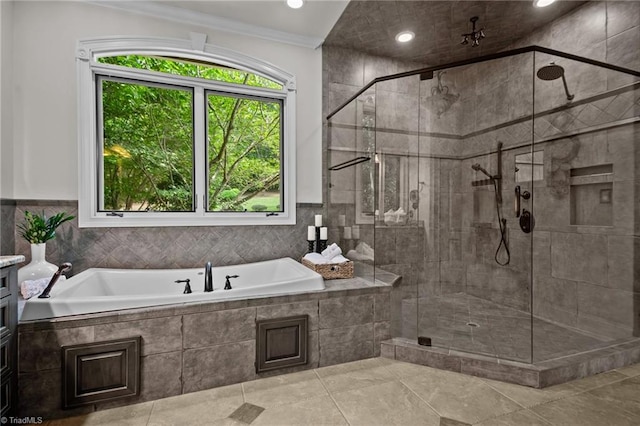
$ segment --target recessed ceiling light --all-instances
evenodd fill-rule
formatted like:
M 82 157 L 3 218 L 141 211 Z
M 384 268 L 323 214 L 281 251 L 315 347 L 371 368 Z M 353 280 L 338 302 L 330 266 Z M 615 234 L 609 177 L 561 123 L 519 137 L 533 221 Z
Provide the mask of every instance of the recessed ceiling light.
M 557 0 L 534 0 L 534 6 L 539 7 L 544 7 L 548 6 L 556 1 Z
M 303 0 L 287 0 L 286 2 L 289 7 L 295 9 L 301 8 L 303 5 Z
M 410 41 L 414 39 L 415 35 L 412 31 L 402 31 L 395 36 L 396 41 L 403 43 L 409 42 Z

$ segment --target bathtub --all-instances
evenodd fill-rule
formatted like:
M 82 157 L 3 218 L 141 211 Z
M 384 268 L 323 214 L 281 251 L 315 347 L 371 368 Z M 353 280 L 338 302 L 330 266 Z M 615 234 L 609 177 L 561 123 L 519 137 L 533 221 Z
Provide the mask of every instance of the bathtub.
M 204 267 L 191 269 L 112 269 L 94 268 L 86 270 L 67 280 L 58 282 L 51 292 L 51 297 L 47 299 L 32 298 L 26 301 L 19 321 L 38 320 L 65 316 L 162 305 L 225 300 L 244 299 L 325 290 L 324 280 L 320 275 L 290 258 L 283 258 L 268 261 L 212 268 L 214 292 L 204 292 Z M 174 281 L 190 279 L 192 294 L 183 294 L 185 284 Z M 231 280 L 232 290 L 224 290 L 226 275 L 239 275 Z

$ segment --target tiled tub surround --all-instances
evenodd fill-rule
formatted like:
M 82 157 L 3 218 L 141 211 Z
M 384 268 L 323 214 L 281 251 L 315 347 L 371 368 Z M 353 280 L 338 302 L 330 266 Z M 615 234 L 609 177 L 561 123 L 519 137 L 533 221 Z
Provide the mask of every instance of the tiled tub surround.
M 72 275 L 93 267 L 126 269 L 139 268 L 168 269 L 203 267 L 208 260 L 215 266 L 219 266 L 248 263 L 284 257 L 300 259 L 307 249 L 307 226 L 314 223 L 314 215 L 322 212 L 322 205 L 299 203 L 297 207 L 297 225 L 269 226 L 168 227 L 122 228 L 79 228 L 77 218 L 58 227 L 56 238 L 47 242 L 46 258 L 50 263 L 59 264 L 70 261 L 73 265 Z M 30 245 L 19 235 L 16 226 L 6 229 L 5 224 L 22 224 L 25 211 L 40 212 L 44 211 L 48 216 L 62 211 L 77 216 L 77 201 L 37 200 L 2 200 L 2 249 L 5 250 L 5 236 L 15 242 L 15 247 L 7 247 L 7 254 L 22 254 L 30 261 Z
M 236 301 L 179 305 L 59 318 L 49 321 L 24 322 L 19 324 L 19 415 L 59 417 L 151 400 L 255 379 L 260 377 L 336 364 L 378 356 L 381 341 L 390 339 L 391 297 L 393 286 L 400 278 L 387 275 L 389 283 L 358 278 L 326 281 L 326 291 L 296 295 Z M 60 346 L 94 342 L 142 335 L 142 376 L 141 395 L 120 401 L 62 411 L 59 391 L 61 378 Z M 254 363 L 256 354 L 255 342 L 256 320 L 286 317 L 295 315 L 309 315 L 309 361 L 307 365 L 256 375 Z
M 269 296 L 288 295 L 323 290 L 325 286 L 323 277 L 290 257 L 265 261 L 227 266 L 211 267 L 211 290 L 206 292 L 206 273 L 204 268 L 180 269 L 108 269 L 90 268 L 53 287 L 50 298 L 42 299 L 34 297 L 25 302 L 20 317 L 21 321 L 38 320 L 67 316 L 154 306 L 192 303 L 199 302 L 249 299 Z M 188 286 L 188 294 L 183 293 L 183 286 Z M 232 285 L 229 289 L 225 288 L 232 280 Z

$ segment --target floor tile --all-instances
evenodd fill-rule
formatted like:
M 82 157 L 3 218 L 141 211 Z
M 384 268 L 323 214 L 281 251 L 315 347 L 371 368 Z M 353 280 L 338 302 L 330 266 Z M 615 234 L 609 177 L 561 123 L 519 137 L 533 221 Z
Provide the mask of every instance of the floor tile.
M 525 409 L 500 416 L 499 417 L 491 418 L 476 424 L 478 426 L 550 426 L 550 423 L 541 418 L 541 417 L 530 411 Z
M 85 415 L 68 418 L 48 421 L 48 425 L 54 426 L 107 425 L 138 426 L 139 425 L 143 426 L 147 424 L 154 404 L 153 402 L 146 402 L 137 404 L 99 411 Z
M 309 399 L 293 404 L 283 405 L 267 409 L 258 416 L 250 425 L 255 426 L 271 425 L 278 426 L 301 425 L 333 425 L 340 426 L 348 424 L 333 401 L 329 396 L 322 396 Z
M 580 391 L 573 386 L 566 383 L 541 389 L 538 389 L 509 383 L 486 379 L 480 379 L 488 385 L 502 394 L 513 400 L 524 407 L 529 407 L 543 403 L 559 399 L 576 394 Z
M 640 376 L 636 376 L 616 383 L 611 384 L 589 391 L 588 393 L 601 399 L 607 401 L 614 403 L 626 410 L 640 416 Z
M 441 372 L 447 374 L 456 374 L 456 373 L 444 371 L 429 367 L 400 361 L 395 361 L 395 362 L 386 366 L 387 370 L 391 371 L 397 377 L 401 379 L 407 377 L 412 377 L 416 375 L 421 375 L 426 373 L 430 371 L 434 373 Z
M 280 405 L 296 403 L 302 400 L 320 396 L 327 395 L 327 392 L 313 369 L 301 372 L 267 378 L 243 383 L 245 401 L 265 408 L 269 408 Z
M 434 343 L 447 349 L 494 355 L 504 359 L 509 359 L 527 362 L 531 361 L 531 339 L 533 335 L 534 361 L 540 361 L 590 349 L 607 343 L 569 328 L 537 318 L 533 318 L 533 330 L 530 313 L 514 309 L 467 294 L 459 293 L 418 299 L 412 302 L 419 318 L 418 330 L 420 335 L 434 337 Z M 415 329 L 415 316 L 407 315 L 402 325 L 408 328 Z M 476 323 L 477 327 L 469 327 L 468 322 Z
M 332 395 L 341 411 L 351 426 L 363 425 L 367 426 L 378 425 L 390 426 L 395 425 L 430 425 L 437 426 L 439 422 L 439 416 L 422 400 L 400 382 L 396 381 L 337 393 Z
M 610 425 L 623 426 L 637 426 L 640 422 L 640 416 L 634 414 L 621 409 L 617 404 L 613 404 L 609 401 L 605 401 L 587 393 L 584 393 L 563 399 L 539 405 L 531 408 L 531 410 L 553 424 L 557 425 L 596 426 Z
M 445 417 L 441 417 L 440 420 L 439 426 L 471 426 L 469 423 L 463 422 L 457 420 L 451 419 Z
M 238 421 L 242 423 L 251 424 L 265 409 L 261 407 L 248 403 L 244 403 L 233 412 L 228 418 Z
M 382 358 L 374 358 L 369 360 L 361 361 L 321 368 L 316 370 L 322 382 L 330 393 L 350 390 L 383 383 L 396 380 L 396 376 L 385 367 L 392 363 Z
M 432 369 L 423 373 L 401 379 L 403 383 L 430 405 L 439 415 L 469 423 L 476 423 L 488 418 L 498 416 L 510 412 L 520 410 L 521 406 L 490 387 L 481 380 L 477 378 L 461 374 L 440 371 Z
M 616 371 L 630 377 L 632 377 L 640 375 L 640 363 L 636 364 L 614 370 Z
M 243 404 L 242 388 L 239 384 L 171 397 L 155 401 L 149 420 L 149 425 L 179 425 L 198 424 L 204 417 L 210 421 L 219 420 L 224 424 L 223 420 Z

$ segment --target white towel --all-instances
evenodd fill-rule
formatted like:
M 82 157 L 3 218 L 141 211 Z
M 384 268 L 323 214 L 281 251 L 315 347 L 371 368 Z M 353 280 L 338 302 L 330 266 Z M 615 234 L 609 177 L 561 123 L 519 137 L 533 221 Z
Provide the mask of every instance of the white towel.
M 369 257 L 372 258 L 374 257 L 374 249 L 366 243 L 364 242 L 360 242 L 356 247 L 355 249 L 358 253 Z
M 333 257 L 330 262 L 331 263 L 342 263 L 347 262 L 350 260 L 345 257 L 341 255 L 339 255 L 334 257 Z
M 26 280 L 21 283 L 20 288 L 21 293 L 24 299 L 30 299 L 30 298 L 40 294 L 47 286 L 53 277 L 44 278 L 33 280 Z M 58 282 L 65 280 L 67 278 L 63 275 L 61 275 L 58 280 Z
M 314 264 L 326 264 L 330 262 L 330 260 L 323 256 L 319 253 L 307 253 L 303 258 Z
M 336 243 L 333 243 L 320 253 L 325 257 L 325 258 L 330 259 L 342 254 L 342 250 L 341 249 Z

